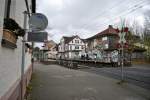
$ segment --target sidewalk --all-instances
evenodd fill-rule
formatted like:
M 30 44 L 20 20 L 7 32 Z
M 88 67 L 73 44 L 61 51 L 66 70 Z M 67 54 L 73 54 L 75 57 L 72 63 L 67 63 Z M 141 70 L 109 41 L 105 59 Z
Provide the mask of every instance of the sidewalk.
M 32 84 L 33 89 L 32 90 L 31 95 L 31 99 L 34 100 L 150 100 L 150 94 L 149 96 L 150 91 L 144 89 L 130 84 L 124 83 L 126 84 L 120 85 L 117 84 L 118 80 L 113 79 L 94 74 L 77 70 L 68 69 L 57 65 L 51 65 L 35 64 L 33 77 Z

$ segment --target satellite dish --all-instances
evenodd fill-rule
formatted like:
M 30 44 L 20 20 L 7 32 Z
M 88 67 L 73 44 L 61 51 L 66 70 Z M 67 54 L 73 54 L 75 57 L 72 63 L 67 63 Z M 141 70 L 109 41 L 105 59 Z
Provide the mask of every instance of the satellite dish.
M 36 14 L 32 14 L 32 15 L 29 19 L 29 28 L 31 28 L 33 30 L 40 31 L 46 29 L 46 28 L 48 24 L 48 20 L 46 16 L 40 13 L 34 13 Z

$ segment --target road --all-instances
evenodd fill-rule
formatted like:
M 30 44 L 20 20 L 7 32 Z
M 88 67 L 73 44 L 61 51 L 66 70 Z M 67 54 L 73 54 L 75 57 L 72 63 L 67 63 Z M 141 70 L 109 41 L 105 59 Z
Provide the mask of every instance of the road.
M 69 69 L 62 66 L 56 65 L 48 65 L 38 64 L 34 64 L 34 72 L 32 77 L 31 86 L 32 86 L 31 97 L 32 98 L 28 100 L 149 100 L 150 98 L 149 91 L 147 90 L 131 84 L 126 83 L 124 84 L 117 84 L 118 80 L 100 75 L 94 74 L 94 73 L 77 70 Z
M 150 90 L 150 67 L 142 67 L 144 68 L 137 66 L 139 67 L 133 66 L 135 67 L 124 67 L 124 79 L 128 82 L 133 84 L 144 88 Z M 121 68 L 103 68 L 89 67 L 85 67 L 87 68 L 78 69 L 80 70 L 92 73 L 95 73 L 96 74 L 105 76 L 117 79 L 121 79 Z

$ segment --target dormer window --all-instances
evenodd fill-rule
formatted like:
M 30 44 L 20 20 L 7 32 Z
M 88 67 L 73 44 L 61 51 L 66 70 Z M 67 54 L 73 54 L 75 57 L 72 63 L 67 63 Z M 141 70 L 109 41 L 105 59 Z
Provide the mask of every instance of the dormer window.
M 79 40 L 75 40 L 75 43 L 79 43 Z

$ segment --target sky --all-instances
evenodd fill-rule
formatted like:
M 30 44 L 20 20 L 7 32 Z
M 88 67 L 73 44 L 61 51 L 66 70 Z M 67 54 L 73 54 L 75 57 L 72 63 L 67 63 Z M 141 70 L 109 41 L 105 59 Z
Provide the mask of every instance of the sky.
M 48 20 L 48 26 L 46 30 L 49 33 L 48 38 L 50 40 L 54 40 L 58 44 L 62 36 L 67 36 L 78 35 L 82 38 L 84 39 L 94 35 L 102 31 L 108 27 L 108 25 L 114 25 L 114 27 L 121 25 L 119 24 L 121 19 L 125 19 L 129 24 L 131 24 L 135 21 L 137 21 L 139 25 L 143 26 L 144 22 L 144 17 L 143 13 L 148 10 L 150 10 L 150 0 L 37 0 L 37 13 L 42 13 L 47 16 Z

